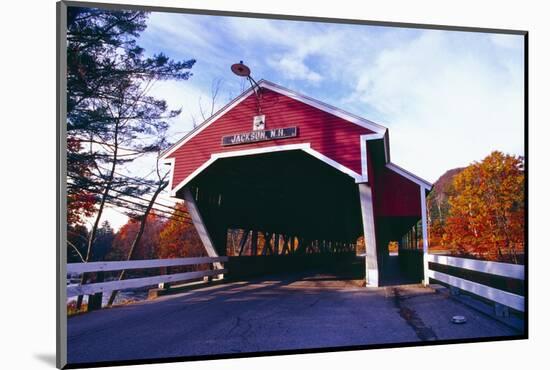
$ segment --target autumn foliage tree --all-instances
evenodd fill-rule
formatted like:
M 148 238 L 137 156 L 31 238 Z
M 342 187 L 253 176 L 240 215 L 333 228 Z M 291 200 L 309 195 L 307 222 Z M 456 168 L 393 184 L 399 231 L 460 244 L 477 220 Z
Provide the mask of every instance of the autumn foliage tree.
M 172 215 L 164 225 L 159 237 L 159 258 L 172 258 L 193 257 L 206 256 L 206 252 L 198 235 L 192 223 L 186 218 L 187 214 L 186 208 L 183 204 L 179 203 Z
M 524 157 L 508 155 L 495 151 L 480 162 L 475 162 L 454 176 L 449 201 L 449 212 L 445 225 L 444 241 L 452 248 L 453 253 L 473 255 L 491 260 L 507 260 L 518 264 L 518 252 L 522 251 L 524 243 Z
M 133 259 L 151 259 L 158 258 L 159 244 L 159 234 L 163 227 L 164 222 L 160 217 L 153 213 L 149 213 L 141 238 L 134 252 Z M 132 243 L 133 243 L 140 228 L 140 220 L 134 218 L 129 220 L 126 224 L 121 227 L 113 240 L 111 253 L 107 256 L 109 260 L 126 260 L 128 256 Z
M 429 230 L 429 242 L 430 248 L 438 250 L 444 249 L 445 251 L 446 247 L 444 238 L 446 221 L 448 217 L 450 208 L 449 199 L 453 192 L 453 179 L 455 175 L 461 172 L 464 168 L 457 168 L 446 171 L 434 184 L 433 188 L 426 199 L 427 203 L 427 211 Z

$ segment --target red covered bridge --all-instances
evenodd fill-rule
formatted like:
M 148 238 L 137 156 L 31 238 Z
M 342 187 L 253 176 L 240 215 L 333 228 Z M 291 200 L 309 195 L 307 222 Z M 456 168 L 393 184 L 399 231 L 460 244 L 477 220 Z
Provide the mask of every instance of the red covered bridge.
M 427 254 L 425 196 L 432 185 L 390 162 L 388 129 L 266 81 L 259 82 L 260 90 L 248 90 L 162 154 L 172 166 L 171 194 L 184 200 L 209 257 L 77 263 L 67 265 L 67 273 L 77 273 L 164 268 L 162 275 L 67 286 L 67 296 L 87 295 L 115 290 L 164 285 L 150 294 L 173 296 L 69 318 L 67 322 L 69 363 L 82 365 L 100 361 L 121 361 L 203 355 L 230 356 L 234 354 L 303 350 L 438 340 L 461 340 L 469 338 L 517 336 L 525 332 L 520 314 L 525 308 L 524 297 L 510 288 L 524 279 L 524 266 Z M 462 290 L 495 302 L 495 314 L 509 317 L 506 325 L 490 318 L 478 301 L 473 310 L 436 289 L 407 285 L 368 290 L 357 286 L 364 277 L 369 287 L 428 281 L 428 277 L 451 286 L 455 294 Z M 180 283 L 228 272 L 225 284 L 189 284 L 181 287 Z M 467 317 L 470 324 L 457 326 L 448 319 L 458 314 Z M 358 252 L 357 243 L 361 236 L 366 240 L 366 253 Z M 389 253 L 389 242 L 399 242 L 398 256 Z M 184 266 L 200 266 L 194 271 L 170 270 Z
M 172 166 L 170 189 L 172 196 L 184 199 L 203 243 L 210 256 L 227 255 L 227 229 L 243 230 L 237 254 L 241 256 L 289 256 L 278 260 L 280 264 L 307 262 L 308 256 L 323 255 L 328 260 L 344 253 L 355 255 L 357 239 L 363 235 L 366 244 L 365 277 L 368 286 L 378 286 L 389 279 L 389 242 L 399 242 L 400 273 L 416 271 L 416 280 L 427 279 L 427 235 L 425 197 L 431 187 L 430 183 L 391 163 L 388 129 L 377 124 L 262 79 L 258 88 L 247 90 L 163 153 L 161 158 Z M 258 245 L 258 234 L 263 245 Z

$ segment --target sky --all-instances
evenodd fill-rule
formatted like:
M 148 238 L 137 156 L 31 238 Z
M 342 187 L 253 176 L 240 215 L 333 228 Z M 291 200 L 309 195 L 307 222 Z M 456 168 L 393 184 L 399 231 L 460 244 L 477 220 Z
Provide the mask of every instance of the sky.
M 176 60 L 197 59 L 188 81 L 164 81 L 155 83 L 150 94 L 166 100 L 171 109 L 182 108 L 182 114 L 171 121 L 170 140 L 176 141 L 202 121 L 201 106 L 204 114 L 209 115 L 213 84 L 221 84 L 214 108 L 220 108 L 246 88 L 245 81 L 231 73 L 230 65 L 242 61 L 250 67 L 255 80 L 265 79 L 338 107 L 389 128 L 392 162 L 431 182 L 435 182 L 445 171 L 481 160 L 495 150 L 517 155 L 524 155 L 524 59 L 523 36 L 513 35 L 414 29 L 361 25 L 180 14 L 154 12 L 150 14 L 146 29 L 137 41 L 149 55 L 163 53 Z M 154 157 L 144 157 L 122 170 L 128 173 L 148 173 L 155 164 Z M 109 210 L 106 217 L 117 229 L 127 219 L 114 210 Z M 163 199 L 170 203 L 167 193 Z

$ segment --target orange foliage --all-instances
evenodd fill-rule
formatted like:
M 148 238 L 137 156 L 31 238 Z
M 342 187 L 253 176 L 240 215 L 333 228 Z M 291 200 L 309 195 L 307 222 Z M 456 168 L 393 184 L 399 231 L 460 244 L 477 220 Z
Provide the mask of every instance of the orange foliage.
M 83 190 L 79 192 L 72 194 L 67 194 L 67 225 L 81 225 L 83 222 L 83 218 L 87 217 L 91 217 L 95 212 L 95 203 L 97 198 L 95 194 Z
M 184 205 L 180 203 L 176 206 L 176 210 L 170 218 L 165 224 L 159 236 L 159 258 L 172 258 L 191 257 L 206 256 L 206 252 L 198 235 L 194 227 L 190 222 Z M 188 221 L 183 221 L 185 217 Z
M 507 260 L 518 263 L 518 253 L 522 252 L 524 243 L 524 181 L 523 158 L 509 155 L 496 151 L 480 162 L 475 162 L 455 176 L 452 183 L 452 190 L 449 200 L 450 209 L 444 228 L 443 241 L 452 247 L 453 252 L 460 254 L 468 254 L 491 260 Z
M 150 213 L 145 226 L 143 234 L 133 256 L 133 259 L 153 259 L 158 258 L 159 240 L 159 234 L 163 227 L 163 222 L 156 214 Z M 120 228 L 112 244 L 112 250 L 109 256 L 110 260 L 124 260 L 128 258 L 129 251 L 134 240 L 140 228 L 140 221 L 136 219 L 130 219 L 125 225 Z

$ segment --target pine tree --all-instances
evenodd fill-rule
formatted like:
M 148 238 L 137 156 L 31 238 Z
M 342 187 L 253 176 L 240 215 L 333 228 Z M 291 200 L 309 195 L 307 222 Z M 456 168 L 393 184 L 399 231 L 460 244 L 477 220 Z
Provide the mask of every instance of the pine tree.
M 137 44 L 138 35 L 146 29 L 147 12 L 77 7 L 69 7 L 67 17 L 67 131 L 68 141 L 75 144 L 68 145 L 69 210 L 79 209 L 78 204 L 73 202 L 71 197 L 78 199 L 84 194 L 94 194 L 94 204 L 95 220 L 89 234 L 84 260 L 89 261 L 96 259 L 96 244 L 101 217 L 106 204 L 118 204 L 122 202 L 120 195 L 142 195 L 163 186 L 164 177 L 158 176 L 161 182 L 118 175 L 118 167 L 148 154 L 156 154 L 168 145 L 166 138 L 168 120 L 180 114 L 180 110 L 169 110 L 165 101 L 148 95 L 151 87 L 155 81 L 172 79 L 182 81 L 188 79 L 195 60 L 175 61 L 162 54 L 146 57 L 144 49 Z M 95 307 L 89 304 L 90 309 Z

